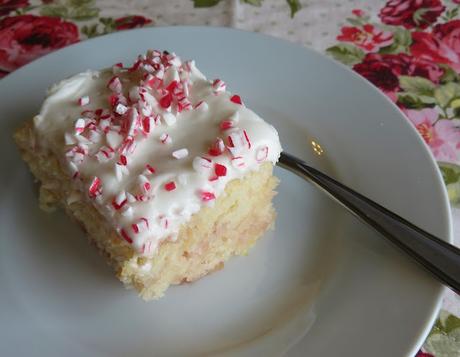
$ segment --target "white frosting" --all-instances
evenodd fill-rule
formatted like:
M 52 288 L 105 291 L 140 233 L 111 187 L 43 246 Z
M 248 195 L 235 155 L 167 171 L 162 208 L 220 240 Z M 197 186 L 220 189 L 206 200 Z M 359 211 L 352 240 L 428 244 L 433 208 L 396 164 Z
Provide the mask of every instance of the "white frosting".
M 72 176 L 76 192 L 83 198 L 90 200 L 120 234 L 139 254 L 153 255 L 159 243 L 165 239 L 175 240 L 180 227 L 205 205 L 210 205 L 222 194 L 227 183 L 257 169 L 265 161 L 277 162 L 282 148 L 276 130 L 239 102 L 239 97 L 226 92 L 223 80 L 208 81 L 191 61 L 182 63 L 176 55 L 150 51 L 144 56 L 140 56 L 131 69 L 115 66 L 110 69 L 83 72 L 61 82 L 51 88 L 39 114 L 34 119 L 40 145 L 51 150 L 59 157 L 64 168 Z

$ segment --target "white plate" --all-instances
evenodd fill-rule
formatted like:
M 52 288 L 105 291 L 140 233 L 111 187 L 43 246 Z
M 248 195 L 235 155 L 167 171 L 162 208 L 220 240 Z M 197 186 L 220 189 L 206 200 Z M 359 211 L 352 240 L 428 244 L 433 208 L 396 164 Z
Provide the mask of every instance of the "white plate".
M 246 257 L 232 259 L 224 269 L 193 284 L 171 288 L 161 301 L 145 303 L 131 291 L 125 291 L 104 262 L 87 243 L 82 232 L 61 213 L 49 215 L 39 211 L 32 181 L 11 140 L 13 128 L 36 113 L 48 85 L 76 72 L 108 65 L 119 61 L 128 62 L 148 48 L 171 49 L 184 58 L 194 58 L 208 78 L 222 77 L 233 92 L 239 93 L 248 105 L 278 128 L 285 150 L 301 157 L 444 239 L 451 240 L 451 223 L 445 190 L 432 157 L 410 125 L 390 102 L 368 83 L 343 67 L 314 52 L 273 38 L 227 29 L 172 27 L 123 32 L 83 42 L 38 60 L 0 81 L 1 132 L 0 269 L 0 347 L 2 356 L 183 356 L 215 354 L 245 356 L 279 355 L 295 344 L 288 352 L 289 356 L 394 357 L 414 354 L 426 335 L 438 309 L 442 287 L 381 238 L 307 183 L 280 169 L 275 172 L 281 179 L 276 205 L 278 216 L 276 230 L 266 235 Z M 311 145 L 312 139 L 324 148 L 323 156 L 315 155 Z

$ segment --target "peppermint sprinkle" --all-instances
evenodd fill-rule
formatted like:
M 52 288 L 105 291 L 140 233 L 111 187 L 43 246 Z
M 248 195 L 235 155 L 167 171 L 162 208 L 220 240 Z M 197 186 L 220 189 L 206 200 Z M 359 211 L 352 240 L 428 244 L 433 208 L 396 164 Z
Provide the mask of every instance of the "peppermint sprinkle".
M 197 157 L 194 158 L 192 165 L 195 171 L 199 173 L 205 174 L 209 172 L 212 168 L 212 161 L 209 159 L 197 156 Z
M 113 76 L 108 83 L 107 87 L 113 92 L 117 93 L 121 93 L 122 91 L 122 85 L 120 80 L 117 76 Z
M 182 159 L 187 157 L 189 153 L 187 149 L 186 148 L 182 148 L 182 149 L 177 150 L 172 153 L 172 156 L 177 159 Z
M 89 96 L 84 96 L 78 99 L 78 104 L 81 106 L 85 106 L 89 104 L 90 103 L 90 99 Z
M 209 105 L 204 101 L 200 101 L 194 105 L 193 109 L 203 112 L 205 112 L 209 110 Z
M 172 142 L 172 140 L 169 134 L 165 133 L 164 133 L 160 135 L 159 139 L 162 144 L 171 144 Z
M 263 146 L 259 148 L 258 148 L 256 152 L 256 160 L 259 164 L 260 163 L 266 160 L 268 156 L 268 146 Z
M 118 103 L 115 108 L 115 112 L 118 114 L 122 115 L 126 113 L 128 109 L 128 107 L 120 103 Z
M 236 104 L 242 105 L 243 103 L 239 95 L 233 95 L 230 97 L 230 101 Z
M 120 234 L 124 240 L 125 240 L 129 243 L 132 244 L 133 242 L 132 238 L 130 237 L 124 229 L 121 229 L 120 232 Z
M 215 166 L 215 172 L 216 176 L 226 176 L 227 170 L 226 166 L 216 163 Z
M 215 79 L 212 84 L 213 89 L 215 93 L 217 93 L 225 91 L 226 87 L 226 83 L 219 79 Z
M 81 118 L 77 119 L 74 126 L 75 130 L 75 135 L 79 135 L 84 131 L 85 127 L 85 119 Z
M 215 199 L 216 197 L 214 193 L 207 191 L 200 191 L 200 197 L 202 201 L 207 202 Z
M 126 192 L 125 191 L 121 191 L 114 199 L 112 202 L 112 207 L 113 205 L 114 209 L 118 211 L 119 210 L 123 208 L 123 207 L 127 202 Z
M 143 217 L 138 221 L 136 223 L 132 224 L 132 229 L 134 233 L 138 234 L 148 230 L 149 228 L 148 219 Z
M 174 181 L 171 181 L 167 183 L 164 186 L 164 187 L 166 191 L 172 191 L 176 189 L 176 185 Z
M 96 176 L 94 176 L 90 184 L 88 191 L 89 195 L 91 198 L 95 198 L 101 194 L 102 193 L 101 180 Z

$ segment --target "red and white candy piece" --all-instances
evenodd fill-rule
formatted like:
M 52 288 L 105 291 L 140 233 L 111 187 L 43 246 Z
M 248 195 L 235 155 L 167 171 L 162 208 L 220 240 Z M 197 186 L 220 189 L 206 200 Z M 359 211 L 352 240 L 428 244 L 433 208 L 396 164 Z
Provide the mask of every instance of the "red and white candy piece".
M 86 126 L 85 119 L 83 118 L 78 118 L 75 122 L 74 127 L 75 131 L 75 135 L 80 135 L 84 131 Z
M 158 217 L 158 221 L 161 228 L 164 230 L 168 229 L 169 225 L 169 219 L 164 215 L 159 215 Z
M 155 125 L 154 118 L 151 116 L 145 116 L 142 120 L 142 131 L 145 135 L 149 134 Z
M 172 152 L 172 156 L 177 159 L 181 159 L 186 158 L 189 154 L 188 150 L 185 148 L 183 148 Z
M 246 167 L 246 164 L 244 158 L 241 156 L 237 156 L 233 158 L 232 157 L 231 163 L 234 168 L 238 169 L 242 169 Z
M 126 192 L 123 190 L 113 199 L 112 204 L 113 208 L 118 211 L 119 210 L 123 208 L 123 207 L 127 202 Z
M 219 79 L 215 79 L 212 84 L 213 89 L 215 93 L 217 93 L 225 91 L 226 87 L 226 86 L 225 82 Z
M 121 237 L 126 241 L 131 244 L 133 243 L 133 239 L 131 237 L 126 231 L 125 229 L 121 229 L 120 232 Z
M 112 73 L 114 74 L 118 74 L 122 72 L 123 68 L 123 64 L 120 62 L 112 66 Z
M 233 95 L 230 97 L 230 101 L 236 104 L 243 105 L 243 103 L 240 96 L 238 95 Z
M 129 169 L 125 166 L 127 165 L 120 164 L 120 162 L 117 162 L 115 165 L 115 175 L 117 180 L 120 181 L 121 181 L 124 175 L 129 175 Z
M 145 241 L 146 242 L 142 245 L 141 252 L 141 253 L 148 256 L 152 255 L 155 251 L 157 246 L 155 242 L 150 239 L 149 239 Z M 143 270 L 147 270 L 147 271 L 151 269 L 151 263 L 145 263 L 142 267 Z
M 72 178 L 74 179 L 78 177 L 79 175 L 79 171 L 77 166 L 74 162 L 70 161 L 66 164 L 68 164 L 69 171 Z
M 91 181 L 88 189 L 89 197 L 91 198 L 95 198 L 100 195 L 102 194 L 102 183 L 100 179 L 96 176 L 94 176 Z
M 121 115 L 125 114 L 127 112 L 128 108 L 127 106 L 121 103 L 118 103 L 115 107 L 114 111 L 118 114 Z
M 174 181 L 169 181 L 171 182 L 167 182 L 164 186 L 164 189 L 167 191 L 172 191 L 176 189 L 176 185 Z
M 225 145 L 224 141 L 220 138 L 217 138 L 211 146 L 209 150 L 208 149 L 208 154 L 212 156 L 217 156 L 221 155 L 224 151 L 225 149 Z
M 111 78 L 108 83 L 107 86 L 111 91 L 117 93 L 121 93 L 122 91 L 122 84 L 118 76 L 115 76 Z
M 232 120 L 227 119 L 222 121 L 221 122 L 219 126 L 222 132 L 227 130 L 235 127 L 235 122 Z
M 210 159 L 198 156 L 193 159 L 192 165 L 194 170 L 199 173 L 204 174 L 205 174 L 209 173 L 212 168 L 212 162 Z
M 261 146 L 263 147 L 259 147 L 256 152 L 256 160 L 259 164 L 260 163 L 266 160 L 268 156 L 268 150 L 269 150 L 268 146 Z
M 208 202 L 215 199 L 216 197 L 214 193 L 209 191 L 203 191 L 205 190 L 201 191 L 200 190 L 199 195 L 200 197 L 203 202 Z
M 135 234 L 139 234 L 144 232 L 148 230 L 149 228 L 149 223 L 147 218 L 141 217 L 137 222 L 132 224 L 132 229 Z
M 193 106 L 193 109 L 196 110 L 203 112 L 205 112 L 209 110 L 209 106 L 205 101 L 201 100 Z
M 154 167 L 149 164 L 147 164 L 146 163 L 145 168 L 143 172 L 143 175 L 149 176 L 150 175 L 155 174 L 156 171 Z
M 102 119 L 100 120 L 98 125 L 101 130 L 105 132 L 111 127 L 111 122 L 110 118 L 106 118 L 108 119 Z
M 106 146 L 102 146 L 99 150 L 95 155 L 95 156 L 98 161 L 98 162 L 103 163 L 107 162 L 113 158 L 114 156 L 114 151 Z
M 162 133 L 159 138 L 160 142 L 163 144 L 170 144 L 172 143 L 172 139 L 169 134 L 165 133 Z
M 222 176 L 226 176 L 227 172 L 227 167 L 224 165 L 217 163 L 216 162 L 214 169 L 216 176 L 220 177 Z
M 138 176 L 138 181 L 141 189 L 146 195 L 151 189 L 151 184 L 147 177 L 141 174 L 141 175 Z
M 81 106 L 85 106 L 89 104 L 90 103 L 90 99 L 89 96 L 83 96 L 78 99 L 78 104 Z

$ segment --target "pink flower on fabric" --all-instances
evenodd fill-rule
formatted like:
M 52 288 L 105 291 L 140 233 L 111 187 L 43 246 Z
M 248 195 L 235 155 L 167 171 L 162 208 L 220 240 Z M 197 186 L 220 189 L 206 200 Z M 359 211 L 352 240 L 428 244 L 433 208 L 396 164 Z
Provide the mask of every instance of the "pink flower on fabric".
M 442 161 L 455 162 L 459 159 L 457 157 L 456 148 L 460 148 L 460 129 L 455 126 L 453 121 L 443 119 L 438 121 L 439 117 L 439 113 L 434 108 L 427 108 L 420 110 L 415 110 L 405 109 L 404 111 L 424 140 L 428 144 L 437 160 Z
M 368 52 L 377 52 L 380 48 L 388 46 L 393 43 L 393 35 L 391 32 L 382 30 L 377 28 L 371 24 L 365 24 L 362 28 L 356 27 L 350 27 L 346 26 L 341 29 L 341 35 L 337 36 L 337 40 L 345 42 L 350 42 L 363 49 Z

